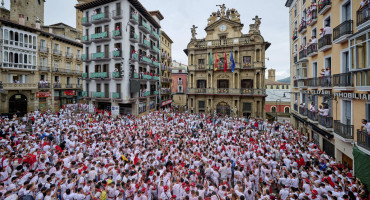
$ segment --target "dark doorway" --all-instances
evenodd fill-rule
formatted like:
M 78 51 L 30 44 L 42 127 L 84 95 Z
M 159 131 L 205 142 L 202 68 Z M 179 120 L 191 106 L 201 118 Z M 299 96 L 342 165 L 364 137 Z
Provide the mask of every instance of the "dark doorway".
M 230 106 L 225 102 L 220 102 L 217 106 L 217 113 L 219 114 L 230 115 Z
M 27 113 L 27 98 L 25 95 L 21 94 L 16 94 L 12 96 L 11 96 L 9 100 L 9 113 L 13 114 L 17 114 L 18 116 L 22 116 Z

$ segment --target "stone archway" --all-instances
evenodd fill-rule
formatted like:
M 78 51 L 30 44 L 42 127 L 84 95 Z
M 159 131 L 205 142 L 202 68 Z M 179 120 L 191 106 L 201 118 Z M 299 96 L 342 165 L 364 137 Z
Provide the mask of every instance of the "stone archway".
M 231 113 L 230 105 L 228 103 L 224 102 L 220 102 L 219 104 L 218 102 L 216 109 L 217 109 L 217 113 L 219 114 L 230 115 Z
M 14 94 L 16 95 L 12 95 L 9 99 L 9 113 L 13 114 L 17 114 L 20 116 L 22 116 L 27 113 L 27 97 L 23 94 Z

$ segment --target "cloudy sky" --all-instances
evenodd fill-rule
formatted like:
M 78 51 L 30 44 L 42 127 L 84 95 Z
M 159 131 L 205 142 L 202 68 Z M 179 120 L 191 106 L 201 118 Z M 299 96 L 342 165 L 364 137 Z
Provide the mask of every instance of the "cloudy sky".
M 236 8 L 240 14 L 242 23 L 244 24 L 243 32 L 247 34 L 250 24 L 255 22 L 251 19 L 257 15 L 262 18 L 261 32 L 265 40 L 273 43 L 266 53 L 266 55 L 269 59 L 266 63 L 267 68 L 273 68 L 277 69 L 277 79 L 285 78 L 289 76 L 289 42 L 288 19 L 288 10 L 284 5 L 286 0 L 185 0 L 140 0 L 143 5 L 149 10 L 160 10 L 164 17 L 164 19 L 161 23 L 162 28 L 171 38 L 174 42 L 173 46 L 172 57 L 177 61 L 187 64 L 187 57 L 183 51 L 186 47 L 191 37 L 190 28 L 193 24 L 199 27 L 197 31 L 197 38 L 201 38 L 205 37 L 205 33 L 204 29 L 207 24 L 207 20 L 210 14 L 218 9 L 215 5 L 225 3 L 227 8 Z M 47 0 L 45 10 L 45 24 L 50 24 L 59 22 L 63 22 L 74 27 L 75 27 L 75 10 L 74 5 L 78 2 L 75 0 Z M 5 0 L 6 8 L 9 8 L 9 0 Z

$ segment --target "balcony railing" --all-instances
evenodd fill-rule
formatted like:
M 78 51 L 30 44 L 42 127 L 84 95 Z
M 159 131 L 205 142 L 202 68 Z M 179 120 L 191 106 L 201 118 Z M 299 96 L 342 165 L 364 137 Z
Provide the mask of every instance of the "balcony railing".
M 44 53 L 48 53 L 49 52 L 49 48 L 48 48 L 44 46 L 40 46 L 39 49 L 40 52 Z
M 333 29 L 333 41 L 337 42 L 335 43 L 340 43 L 346 41 L 347 41 L 347 37 L 353 33 L 353 20 L 349 20 L 345 21 Z
M 143 56 L 142 58 L 142 62 L 143 61 L 149 64 L 152 64 L 152 60 L 150 58 Z
M 91 25 L 90 18 L 86 17 L 83 17 L 81 20 L 83 26 L 87 26 Z
M 100 14 L 96 14 L 92 16 L 92 23 L 96 23 L 110 21 L 110 13 L 98 13 Z
M 188 94 L 219 94 L 238 95 L 266 95 L 266 93 L 265 89 L 241 89 L 223 88 L 188 88 L 187 91 Z
M 106 96 L 104 92 L 94 92 L 93 95 L 94 98 L 106 98 Z
M 65 54 L 66 58 L 71 59 L 73 58 L 73 54 L 70 52 L 66 52 L 66 56 Z
M 43 89 L 43 88 L 48 89 L 50 88 L 50 84 L 48 83 L 38 83 L 38 88 Z
M 307 108 L 305 107 L 301 107 L 300 105 L 299 110 L 299 114 L 305 116 L 307 116 Z
M 112 72 L 112 78 L 117 78 L 115 79 L 119 78 L 122 78 L 121 73 L 117 71 L 118 72 Z
M 370 151 L 370 136 L 367 132 L 366 130 L 362 131 L 361 130 L 357 130 L 357 144 L 362 147 Z
M 331 0 L 322 0 L 322 1 L 321 5 L 319 2 L 318 7 L 318 13 L 321 15 L 325 14 L 327 10 L 328 11 L 331 7 Z
M 113 39 L 117 38 L 116 39 L 121 38 L 122 34 L 121 30 L 116 30 L 112 31 L 112 38 L 115 38 Z
M 71 84 L 67 84 L 66 83 L 65 88 L 70 89 L 74 88 L 73 87 L 73 85 Z
M 108 73 L 106 72 L 98 72 L 96 73 L 90 73 L 90 78 L 107 78 L 108 77 Z
M 152 33 L 155 37 L 155 38 L 159 39 L 160 37 L 158 33 L 154 31 L 152 31 Z
M 61 85 L 61 83 L 59 82 L 57 82 L 53 84 L 53 87 L 56 89 L 58 89 L 62 88 Z
M 131 56 L 132 61 L 133 60 L 136 60 L 137 62 L 138 58 L 138 54 L 137 53 L 133 53 Z
M 332 87 L 332 77 L 330 76 L 321 76 L 323 77 L 319 77 L 320 86 L 323 87 Z
M 139 19 L 137 13 L 136 15 L 133 11 L 130 16 L 130 22 L 134 24 L 137 24 Z
M 340 122 L 340 120 L 334 120 L 334 132 L 345 139 L 353 139 L 354 137 L 354 126 L 352 125 L 347 125 Z
M 317 54 L 317 43 L 314 43 L 310 44 L 307 48 L 307 56 L 313 56 Z
M 53 54 L 57 56 L 61 56 L 62 55 L 62 51 L 61 51 L 58 49 L 54 49 L 53 52 Z
M 93 53 L 92 56 L 93 59 L 96 60 L 106 60 L 110 58 L 109 56 L 109 52 L 96 52 L 98 53 Z
M 38 88 L 38 84 L 34 83 L 1 83 L 3 84 L 3 88 L 1 89 L 8 90 L 29 90 L 36 89 Z
M 315 77 L 307 79 L 307 86 L 312 87 L 317 87 L 321 84 L 319 84 L 320 82 L 318 77 Z
M 113 58 L 121 58 L 121 51 L 119 50 L 114 51 L 112 52 L 113 56 Z
M 121 98 L 121 94 L 118 92 L 114 92 L 116 93 L 112 93 L 113 100 L 114 99 L 120 99 Z
M 102 33 L 98 33 L 92 34 L 90 38 L 92 39 L 90 40 L 96 41 L 105 40 L 109 40 L 109 33 L 107 32 L 100 32 Z
M 87 54 L 82 54 L 82 57 L 81 57 L 83 61 L 90 61 L 91 60 L 91 56 Z
M 149 34 L 151 32 L 151 28 L 149 24 L 144 21 L 143 20 L 141 25 L 148 31 Z
M 307 49 L 304 49 L 299 52 L 299 57 L 300 61 L 305 60 L 307 57 Z
M 130 41 L 135 42 L 135 43 L 138 42 L 138 35 L 136 33 L 132 32 L 130 35 Z
M 313 121 L 318 121 L 318 113 L 314 112 L 315 111 L 308 110 L 307 114 L 308 112 L 308 118 Z
M 320 115 L 318 116 L 319 124 L 325 127 L 326 128 L 333 128 L 333 117 Z
M 49 72 L 50 71 L 50 67 L 44 66 L 39 66 L 39 71 Z
M 332 34 L 326 34 L 328 35 L 324 35 L 321 39 L 320 37 L 318 44 L 320 46 L 318 46 L 320 51 L 324 51 L 330 48 L 331 48 L 332 42 Z
M 81 77 L 82 75 L 82 78 L 88 78 L 88 73 L 82 73 Z
M 299 27 L 299 31 L 298 29 L 299 33 L 303 34 L 301 33 L 303 33 L 307 30 L 307 26 L 306 21 L 305 21 L 301 22 L 301 23 Z
M 353 87 L 353 77 L 352 73 L 340 73 L 342 74 L 337 74 L 333 75 L 333 86 L 340 87 Z
M 88 35 L 84 35 L 86 36 L 82 36 L 82 43 L 89 44 L 87 43 L 91 43 L 90 39 Z
M 370 5 L 369 3 L 357 11 L 357 26 L 361 26 L 365 25 L 365 27 L 370 18 L 370 14 L 369 9 L 370 9 Z
M 310 13 L 312 13 L 311 16 L 307 19 L 307 23 L 310 27 L 311 26 L 317 21 L 317 16 L 318 12 L 317 14 L 317 9 L 314 10 Z

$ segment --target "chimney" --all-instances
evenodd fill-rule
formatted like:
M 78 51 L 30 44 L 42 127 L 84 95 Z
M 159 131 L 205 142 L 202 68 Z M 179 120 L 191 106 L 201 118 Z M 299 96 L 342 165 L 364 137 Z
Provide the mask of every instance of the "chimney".
M 18 21 L 19 24 L 24 26 L 25 24 L 25 19 L 23 14 L 19 14 L 19 23 Z
M 40 19 L 37 18 L 36 23 L 36 29 L 40 29 L 39 30 L 41 29 L 41 24 Z

